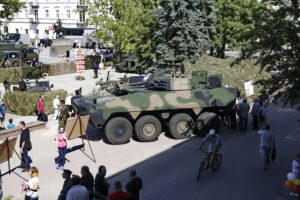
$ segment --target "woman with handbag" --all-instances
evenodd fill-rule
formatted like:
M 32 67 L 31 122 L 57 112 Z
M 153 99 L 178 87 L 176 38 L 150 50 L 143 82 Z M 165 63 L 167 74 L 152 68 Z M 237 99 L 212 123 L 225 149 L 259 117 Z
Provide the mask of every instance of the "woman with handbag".
M 31 167 L 28 172 L 29 172 L 30 178 L 31 179 L 27 182 L 25 184 L 26 189 L 25 200 L 38 200 L 39 198 L 39 191 L 38 193 L 39 187 L 39 182 L 38 175 L 39 177 L 38 169 L 35 167 Z
M 67 151 L 68 141 L 67 137 L 67 133 L 65 132 L 64 127 L 60 127 L 59 131 L 56 135 L 56 142 L 59 154 L 59 155 L 56 159 L 55 157 L 56 169 L 59 169 L 64 170 L 65 159 L 65 155 Z

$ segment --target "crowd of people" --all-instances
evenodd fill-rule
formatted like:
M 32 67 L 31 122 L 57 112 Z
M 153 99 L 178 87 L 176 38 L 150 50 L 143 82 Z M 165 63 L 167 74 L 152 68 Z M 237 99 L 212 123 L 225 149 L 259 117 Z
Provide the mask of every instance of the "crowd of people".
M 143 188 L 143 184 L 142 179 L 138 176 L 135 169 L 129 169 L 129 177 L 130 179 L 127 183 L 123 189 L 123 183 L 119 180 L 114 183 L 114 192 L 109 193 L 110 184 L 106 181 L 106 167 L 102 165 L 98 168 L 98 172 L 95 177 L 91 173 L 88 166 L 81 166 L 81 176 L 73 174 L 71 170 L 65 169 L 63 170 L 62 177 L 64 181 L 62 188 L 58 196 L 58 200 L 140 200 L 140 192 Z M 39 170 L 35 167 L 30 167 L 28 171 L 30 177 L 29 181 L 22 183 L 22 189 L 25 193 L 25 200 L 39 200 Z

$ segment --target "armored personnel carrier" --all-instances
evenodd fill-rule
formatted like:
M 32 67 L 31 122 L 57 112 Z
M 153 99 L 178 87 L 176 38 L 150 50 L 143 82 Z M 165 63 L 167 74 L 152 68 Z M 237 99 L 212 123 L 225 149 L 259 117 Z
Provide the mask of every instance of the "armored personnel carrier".
M 220 129 L 220 119 L 219 115 L 223 110 L 231 109 L 235 102 L 237 93 L 236 89 L 221 87 L 221 79 L 217 76 L 208 76 L 206 71 L 195 71 L 190 78 L 174 78 L 169 75 L 165 75 L 151 76 L 151 80 L 147 81 L 143 86 L 124 86 L 116 84 L 114 87 L 108 88 L 103 91 L 85 96 L 80 95 L 72 99 L 72 104 L 76 112 L 80 115 L 90 115 L 90 122 L 95 127 L 104 129 L 105 134 L 108 141 L 113 144 L 120 144 L 128 142 L 134 133 L 139 140 L 144 142 L 153 141 L 157 139 L 162 131 L 162 127 L 166 125 L 170 134 L 176 139 L 182 139 L 188 137 L 194 131 L 188 128 L 188 123 L 194 120 L 198 120 L 198 129 L 195 134 L 205 135 L 211 128 Z

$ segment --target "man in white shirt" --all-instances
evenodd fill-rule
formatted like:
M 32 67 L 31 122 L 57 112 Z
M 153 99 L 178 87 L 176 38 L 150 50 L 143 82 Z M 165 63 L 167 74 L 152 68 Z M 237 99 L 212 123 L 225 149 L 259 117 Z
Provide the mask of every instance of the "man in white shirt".
M 66 97 L 65 104 L 68 108 L 69 110 L 69 114 L 71 117 L 71 115 L 73 108 L 72 110 L 71 100 L 74 95 L 71 93 L 70 95 Z
M 93 93 L 96 93 L 101 91 L 101 86 L 97 83 L 99 82 L 96 82 L 94 87 L 93 88 Z
M 55 99 L 53 101 L 53 105 L 54 111 L 53 120 L 56 120 L 57 119 L 59 115 L 59 112 L 60 102 L 58 94 Z
M 87 190 L 85 186 L 80 185 L 80 177 L 76 175 L 73 175 L 71 179 L 72 183 L 73 186 L 69 189 L 68 194 L 67 192 L 66 200 L 89 200 L 89 198 Z

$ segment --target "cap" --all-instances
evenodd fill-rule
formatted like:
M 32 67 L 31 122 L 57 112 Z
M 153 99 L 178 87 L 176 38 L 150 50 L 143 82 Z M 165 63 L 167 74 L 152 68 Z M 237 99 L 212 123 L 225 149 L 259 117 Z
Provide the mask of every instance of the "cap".
M 214 135 L 215 134 L 215 130 L 213 129 L 211 129 L 209 133 L 210 135 Z

